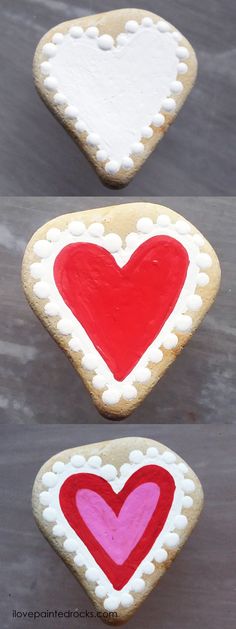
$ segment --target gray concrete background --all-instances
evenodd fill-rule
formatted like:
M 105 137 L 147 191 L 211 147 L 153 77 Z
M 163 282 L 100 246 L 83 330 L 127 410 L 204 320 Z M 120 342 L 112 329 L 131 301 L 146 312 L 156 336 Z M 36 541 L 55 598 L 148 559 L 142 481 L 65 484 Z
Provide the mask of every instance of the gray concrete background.
M 23 198 L 0 199 L 0 232 L 1 244 L 0 261 L 2 273 L 0 332 L 1 378 L 0 409 L 1 422 L 24 423 L 111 423 L 100 417 L 80 379 L 61 350 L 47 333 L 28 305 L 22 292 L 20 276 L 21 262 L 25 245 L 36 229 L 53 217 L 71 211 L 82 210 L 114 203 L 113 198 Z M 218 423 L 235 421 L 236 394 L 235 369 L 236 358 L 235 335 L 235 311 L 236 305 L 235 282 L 235 256 L 236 224 L 234 219 L 236 199 L 224 198 L 169 198 L 149 199 L 145 201 L 156 201 L 180 212 L 203 232 L 217 251 L 222 267 L 222 285 L 215 303 L 191 341 L 141 406 L 125 423 Z M 114 199 L 119 203 L 138 199 L 127 197 Z
M 35 48 L 42 35 L 52 27 L 65 20 L 128 6 L 148 9 L 157 13 L 171 22 L 187 36 L 196 50 L 199 62 L 199 73 L 196 85 L 171 129 L 136 177 L 126 190 L 128 195 L 232 195 L 236 194 L 235 163 L 236 153 L 234 137 L 235 121 L 235 67 L 236 59 L 235 38 L 236 4 L 231 0 L 136 0 L 83 0 L 1 0 L 0 7 L 0 55 L 1 61 L 0 84 L 0 195 L 6 196 L 103 195 L 110 195 L 99 181 L 84 157 L 67 134 L 41 102 L 33 86 L 31 66 Z M 119 191 L 113 194 L 119 196 Z
M 47 543 L 34 522 L 31 510 L 31 487 L 39 468 L 49 457 L 63 449 L 77 445 L 125 436 L 145 436 L 159 440 L 180 454 L 193 468 L 202 482 L 205 494 L 205 506 L 197 526 L 180 555 L 135 616 L 126 626 L 130 629 L 142 629 L 146 627 L 162 629 L 234 629 L 236 619 L 235 578 L 235 520 L 236 514 L 235 491 L 236 476 L 235 462 L 236 428 L 232 426 L 128 426 L 112 424 L 108 426 L 10 426 L 2 426 L 0 430 L 1 463 L 0 468 L 2 481 L 0 490 L 1 510 L 0 532 L 1 540 L 0 552 L 1 558 L 0 587 L 1 592 L 0 613 L 2 629 L 24 629 L 36 627 L 40 629 L 70 629 L 78 627 L 82 629 L 98 629 L 103 626 L 99 619 L 59 620 L 12 620 L 12 609 L 20 611 L 66 609 L 92 610 L 93 606 L 71 573 Z

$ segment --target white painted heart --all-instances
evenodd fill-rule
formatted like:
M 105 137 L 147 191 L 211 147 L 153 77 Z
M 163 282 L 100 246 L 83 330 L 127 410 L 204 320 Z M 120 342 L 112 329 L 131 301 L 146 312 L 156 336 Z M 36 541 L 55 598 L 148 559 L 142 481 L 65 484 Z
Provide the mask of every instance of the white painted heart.
M 65 116 L 75 120 L 75 128 L 79 133 L 87 131 L 87 144 L 98 148 L 97 158 L 105 163 L 106 172 L 116 172 L 122 167 L 126 169 L 132 168 L 133 162 L 129 155 L 140 153 L 145 149 L 141 138 L 150 138 L 154 133 L 150 125 L 162 126 L 165 117 L 159 111 L 172 111 L 175 107 L 174 96 L 183 89 L 181 82 L 176 80 L 178 73 L 187 69 L 186 64 L 179 64 L 180 59 L 188 56 L 187 48 L 179 47 L 175 32 L 160 32 L 156 23 L 148 27 L 141 24 L 134 33 L 127 33 L 117 38 L 117 45 L 113 45 L 113 41 L 110 36 L 110 48 L 105 50 L 100 44 L 102 37 L 91 37 L 91 32 L 82 32 L 80 37 L 73 35 L 73 28 L 57 42 L 44 45 L 43 54 L 51 60 L 41 64 L 42 73 L 48 75 L 44 82 L 46 89 L 56 92 L 54 102 L 65 107 Z M 57 41 L 55 34 L 53 41 Z

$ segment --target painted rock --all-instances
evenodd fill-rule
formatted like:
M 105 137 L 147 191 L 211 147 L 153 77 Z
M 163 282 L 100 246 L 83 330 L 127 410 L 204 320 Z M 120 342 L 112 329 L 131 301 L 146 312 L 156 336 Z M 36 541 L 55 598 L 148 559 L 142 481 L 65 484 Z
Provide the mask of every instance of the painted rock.
M 83 151 L 103 182 L 112 187 L 122 187 L 130 181 L 165 134 L 192 88 L 196 77 L 197 63 L 194 51 L 186 38 L 171 25 L 155 14 L 144 10 L 122 9 L 65 22 L 50 30 L 41 40 L 36 50 L 34 62 L 34 78 L 37 90 L 45 103 Z
M 124 438 L 70 449 L 53 456 L 41 469 L 36 478 L 33 490 L 33 511 L 39 528 L 85 589 L 104 621 L 113 624 L 127 621 L 159 581 L 185 543 L 196 523 L 202 508 L 203 496 L 201 485 L 196 475 L 181 458 L 164 445 L 146 438 Z
M 29 303 L 46 328 L 65 352 L 80 375 L 100 413 L 105 416 L 118 419 L 129 415 L 140 403 L 164 373 L 190 338 L 213 302 L 218 289 L 220 278 L 220 269 L 217 257 L 211 246 L 193 225 L 171 210 L 162 206 L 146 203 L 133 203 L 70 214 L 53 219 L 36 232 L 27 247 L 23 263 L 23 285 Z

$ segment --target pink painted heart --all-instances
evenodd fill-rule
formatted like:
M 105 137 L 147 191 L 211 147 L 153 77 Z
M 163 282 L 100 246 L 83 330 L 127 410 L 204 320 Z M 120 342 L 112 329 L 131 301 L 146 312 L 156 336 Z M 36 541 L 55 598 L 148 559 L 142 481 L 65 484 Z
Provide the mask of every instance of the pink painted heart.
M 117 516 L 113 510 L 109 505 L 99 494 L 92 490 L 88 489 L 80 489 L 76 495 L 76 505 L 78 510 L 84 521 L 96 539 L 116 564 L 122 565 L 139 541 L 143 534 L 157 505 L 160 494 L 160 488 L 154 483 L 149 482 L 140 485 L 129 494 Z

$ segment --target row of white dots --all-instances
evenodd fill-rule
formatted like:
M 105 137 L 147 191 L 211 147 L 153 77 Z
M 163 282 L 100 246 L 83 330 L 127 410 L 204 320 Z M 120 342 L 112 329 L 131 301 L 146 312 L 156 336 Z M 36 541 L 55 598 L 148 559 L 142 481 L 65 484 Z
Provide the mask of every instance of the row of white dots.
M 179 43 L 182 39 L 182 35 L 177 31 L 171 31 L 171 26 L 166 21 L 160 20 L 156 23 L 153 22 L 152 18 L 148 17 L 144 17 L 141 22 L 141 24 L 134 20 L 129 20 L 125 25 L 125 33 L 121 33 L 117 36 L 116 40 L 119 45 L 124 45 L 128 40 L 128 35 L 136 33 L 139 30 L 140 26 L 157 28 L 162 33 L 170 32 L 174 39 Z M 110 50 L 115 44 L 113 37 L 111 35 L 105 34 L 99 36 L 99 30 L 97 27 L 93 26 L 88 27 L 85 31 L 81 26 L 72 26 L 69 30 L 69 35 L 75 40 L 80 39 L 84 34 L 91 39 L 96 39 L 99 47 L 103 50 Z M 44 45 L 43 52 L 48 58 L 55 56 L 57 46 L 63 42 L 65 36 L 62 32 L 57 32 L 52 36 L 52 41 Z M 187 49 L 181 46 L 180 49 L 179 58 L 188 58 L 189 54 Z M 182 53 L 184 48 L 186 52 Z
M 146 456 L 142 451 L 137 449 L 130 452 L 129 457 L 129 463 L 123 464 L 120 468 L 120 472 L 121 476 L 126 476 L 130 473 L 132 465 L 138 465 L 144 461 L 145 456 L 155 461 L 159 457 L 164 460 L 165 463 L 177 465 L 182 474 L 186 474 L 189 471 L 187 465 L 183 462 L 177 463 L 177 458 L 174 452 L 167 450 L 160 454 L 157 448 L 152 446 L 147 449 Z M 76 468 L 81 468 L 87 465 L 94 469 L 98 469 L 104 478 L 109 481 L 113 481 L 117 476 L 118 472 L 116 467 L 111 464 L 102 465 L 102 458 L 98 455 L 92 455 L 87 461 L 83 455 L 78 454 L 74 454 L 70 460 L 71 465 Z M 54 487 L 58 482 L 59 476 L 64 472 L 66 464 L 62 461 L 59 460 L 54 463 L 51 471 L 45 473 L 42 478 L 42 483 L 48 488 Z M 187 491 L 193 491 L 195 487 L 193 481 L 187 479 L 183 479 L 182 488 Z M 44 501 L 43 504 L 47 504 Z
M 113 37 L 108 34 L 99 35 L 99 31 L 97 27 L 90 27 L 85 31 L 80 26 L 73 26 L 69 31 L 70 36 L 75 39 L 79 39 L 84 35 L 88 36 L 91 39 L 96 39 L 99 48 L 105 51 L 111 50 L 115 44 Z M 52 58 L 56 55 L 58 46 L 63 42 L 65 35 L 59 32 L 53 35 L 52 41 L 45 44 L 42 49 L 43 55 L 48 59 Z M 129 35 L 135 33 L 141 27 L 136 21 L 130 21 L 126 23 L 125 28 L 126 33 L 120 33 L 116 38 L 117 45 L 125 45 L 129 40 Z M 177 46 L 176 55 L 180 61 L 187 60 L 189 57 L 189 50 L 184 46 Z M 160 22 L 155 25 L 150 18 L 144 18 L 142 25 L 146 26 L 145 21 L 150 20 L 149 26 L 156 27 L 161 32 L 167 32 L 170 26 L 166 24 L 164 29 L 164 22 Z M 183 36 L 177 32 L 171 32 L 171 34 L 175 40 L 179 43 Z M 42 72 L 46 71 L 46 66 L 41 65 Z
M 169 216 L 165 214 L 162 214 L 157 217 L 156 224 L 150 217 L 142 217 L 137 221 L 136 228 L 138 233 L 132 232 L 126 236 L 126 243 L 127 247 L 134 248 L 139 244 L 139 239 L 138 234 L 150 234 L 156 226 L 174 229 L 181 235 L 186 235 L 191 233 L 191 226 L 186 220 L 182 219 L 178 220 L 173 224 Z M 74 220 L 69 223 L 67 229 L 74 236 L 81 236 L 85 234 L 87 229 L 88 234 L 95 238 L 102 238 L 104 234 L 105 229 L 103 224 L 98 222 L 93 223 L 87 227 L 82 221 Z M 58 228 L 52 228 L 47 231 L 46 239 L 37 241 L 34 245 L 34 251 L 38 257 L 45 258 L 50 256 L 52 249 L 52 242 L 59 242 L 62 231 Z M 108 233 L 104 238 L 104 245 L 111 253 L 115 253 L 122 248 L 122 241 L 119 235 L 114 233 Z M 199 247 L 204 246 L 204 239 L 199 233 L 192 235 L 194 243 Z M 206 268 L 211 266 L 211 257 L 207 254 L 208 258 L 204 257 L 205 261 L 207 260 Z

